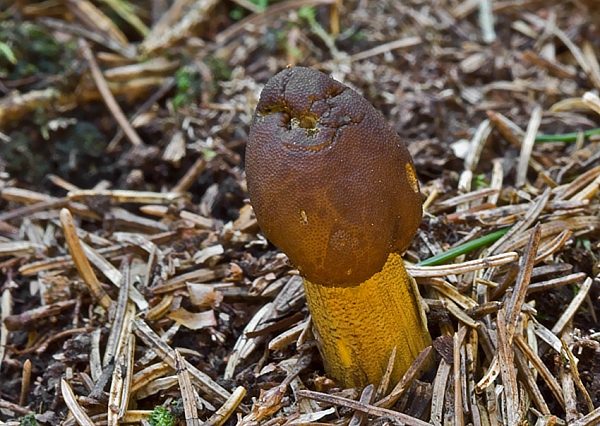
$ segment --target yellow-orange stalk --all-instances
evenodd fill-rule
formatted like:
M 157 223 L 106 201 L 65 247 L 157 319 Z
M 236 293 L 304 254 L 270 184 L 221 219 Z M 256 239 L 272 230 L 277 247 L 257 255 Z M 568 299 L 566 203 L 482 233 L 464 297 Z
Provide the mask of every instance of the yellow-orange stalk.
M 396 346 L 395 363 L 391 378 L 393 384 L 398 381 L 423 349 L 431 344 L 431 339 L 415 281 L 407 273 L 400 255 L 392 252 L 382 270 L 360 285 L 347 287 L 336 287 L 320 285 L 304 279 L 307 300 L 317 337 L 318 346 L 324 360 L 327 373 L 347 387 L 363 387 L 371 383 L 379 385 L 387 366 L 390 355 Z

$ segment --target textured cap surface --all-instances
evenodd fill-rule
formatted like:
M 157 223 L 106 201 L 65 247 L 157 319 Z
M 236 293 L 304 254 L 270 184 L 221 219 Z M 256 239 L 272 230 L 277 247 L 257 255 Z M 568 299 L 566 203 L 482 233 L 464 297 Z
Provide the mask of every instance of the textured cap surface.
M 391 251 L 404 252 L 413 238 L 422 216 L 421 198 L 412 160 L 402 140 L 375 108 L 358 93 L 318 71 L 308 68 L 296 67 L 283 70 L 269 80 L 262 93 L 252 124 L 246 152 L 246 169 L 249 195 L 259 223 L 267 238 L 287 255 L 304 276 L 314 283 L 339 286 L 360 284 L 381 269 Z

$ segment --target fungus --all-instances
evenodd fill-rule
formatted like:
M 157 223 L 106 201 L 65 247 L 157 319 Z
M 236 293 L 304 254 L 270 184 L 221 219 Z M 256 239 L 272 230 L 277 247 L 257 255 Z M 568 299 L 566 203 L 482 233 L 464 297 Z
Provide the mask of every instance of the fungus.
M 317 342 L 327 373 L 347 387 L 363 387 L 370 383 L 379 385 L 394 347 L 397 351 L 391 379 L 398 381 L 421 351 L 431 343 L 416 283 L 406 272 L 401 256 L 411 243 L 422 216 L 422 202 L 413 162 L 402 140 L 375 108 L 355 91 L 320 72 L 309 68 L 294 67 L 285 69 L 271 78 L 263 90 L 252 122 L 246 153 L 246 170 L 249 195 L 259 224 L 267 238 L 287 255 L 303 276 L 307 302 L 311 313 Z

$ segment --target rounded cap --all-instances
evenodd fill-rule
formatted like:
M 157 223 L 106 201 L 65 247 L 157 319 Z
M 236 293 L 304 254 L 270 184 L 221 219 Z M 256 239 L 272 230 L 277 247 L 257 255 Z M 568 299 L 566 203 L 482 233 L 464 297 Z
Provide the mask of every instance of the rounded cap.
M 359 284 L 381 270 L 390 252 L 404 252 L 411 243 L 422 216 L 422 203 L 413 162 L 403 142 L 374 107 L 355 91 L 320 72 L 309 68 L 296 67 L 283 70 L 268 81 L 262 93 L 253 119 L 246 151 L 246 170 L 249 195 L 259 223 L 267 238 L 283 251 L 308 280 L 324 285 L 343 286 Z

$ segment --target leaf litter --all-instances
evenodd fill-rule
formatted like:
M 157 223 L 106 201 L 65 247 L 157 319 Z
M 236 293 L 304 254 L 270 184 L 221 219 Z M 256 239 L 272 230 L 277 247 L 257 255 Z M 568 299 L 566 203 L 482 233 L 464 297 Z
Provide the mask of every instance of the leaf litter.
M 164 406 L 186 424 L 292 425 L 307 424 L 478 424 L 594 425 L 600 420 L 600 335 L 596 316 L 600 291 L 600 173 L 598 32 L 600 17 L 593 1 L 545 4 L 531 1 L 380 1 L 291 0 L 266 3 L 266 9 L 253 2 L 179 1 L 168 8 L 156 1 L 151 11 L 139 2 L 19 2 L 5 10 L 0 30 L 9 42 L 0 42 L 0 262 L 2 321 L 0 333 L 0 420 L 13 425 L 31 413 L 39 424 L 146 424 L 155 406 Z M 261 234 L 246 197 L 243 151 L 257 97 L 268 78 L 287 65 L 312 66 L 355 88 L 377 107 L 405 140 L 417 166 L 424 202 L 424 219 L 405 260 L 420 286 L 434 340 L 400 381 L 377 389 L 342 389 L 325 375 L 314 341 L 299 272 Z M 71 61 L 69 71 L 36 62 L 35 50 L 56 52 L 55 61 Z M 440 266 L 419 266 L 414 264 L 455 248 L 460 251 Z M 433 371 L 421 371 L 431 358 L 435 360 Z M 22 46 L 39 36 L 42 45 Z

